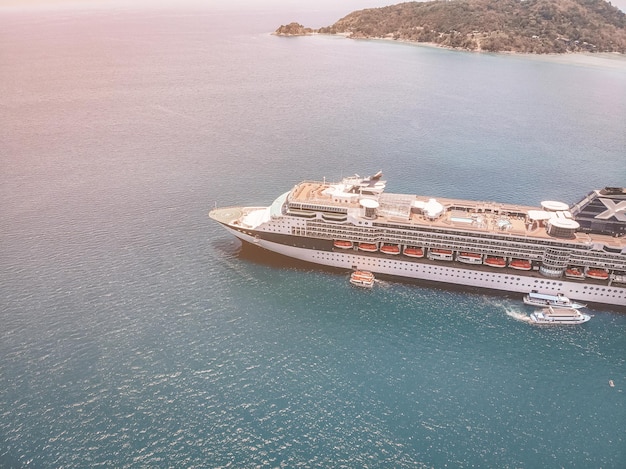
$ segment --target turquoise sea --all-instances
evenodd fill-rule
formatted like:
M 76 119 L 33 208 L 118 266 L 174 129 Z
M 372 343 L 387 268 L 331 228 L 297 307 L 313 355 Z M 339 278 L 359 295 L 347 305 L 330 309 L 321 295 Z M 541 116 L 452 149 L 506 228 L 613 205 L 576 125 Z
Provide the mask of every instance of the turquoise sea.
M 346 274 L 278 260 L 245 249 L 206 215 L 214 205 L 265 205 L 300 181 L 383 171 L 390 191 L 530 204 L 549 199 L 572 203 L 594 188 L 626 185 L 626 58 L 608 55 L 543 57 L 467 53 L 384 41 L 355 41 L 337 37 L 279 38 L 268 33 L 293 19 L 310 25 L 320 18 L 285 16 L 271 10 L 243 13 L 206 9 L 1 10 L 0 18 L 0 468 L 167 467 L 626 468 L 626 313 L 591 308 L 592 320 L 579 328 L 534 328 L 518 319 L 529 311 L 516 296 L 493 296 L 383 280 L 370 292 L 349 287 Z

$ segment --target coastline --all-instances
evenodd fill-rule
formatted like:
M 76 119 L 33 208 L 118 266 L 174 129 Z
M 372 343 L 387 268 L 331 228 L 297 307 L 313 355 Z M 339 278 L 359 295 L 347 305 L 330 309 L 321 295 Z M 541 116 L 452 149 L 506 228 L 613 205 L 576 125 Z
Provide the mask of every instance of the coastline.
M 626 69 L 626 54 L 622 54 L 618 52 L 580 52 L 548 53 L 543 54 L 513 51 L 495 51 L 475 50 L 451 47 L 431 42 L 425 42 L 413 41 L 402 39 L 395 39 L 391 37 L 352 37 L 350 33 L 322 33 L 315 31 L 303 34 L 280 34 L 274 31 L 269 34 L 280 37 L 296 37 L 300 36 L 307 37 L 315 36 L 336 37 L 340 37 L 345 39 L 369 41 L 377 41 L 398 43 L 404 45 L 425 47 L 453 51 L 481 54 L 515 56 L 536 59 L 558 59 L 553 61 L 584 66 L 590 66 L 589 59 L 600 59 L 606 61 L 613 61 L 602 65 L 618 69 Z

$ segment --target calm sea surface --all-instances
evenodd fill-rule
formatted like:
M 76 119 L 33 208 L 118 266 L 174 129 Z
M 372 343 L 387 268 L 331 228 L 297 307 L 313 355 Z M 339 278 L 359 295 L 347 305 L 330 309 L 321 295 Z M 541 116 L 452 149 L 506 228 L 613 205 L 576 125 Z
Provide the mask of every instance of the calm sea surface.
M 240 243 L 206 217 L 213 205 L 266 204 L 301 180 L 384 172 L 390 191 L 533 204 L 549 199 L 573 202 L 594 188 L 626 184 L 626 58 L 613 56 L 532 57 L 464 53 L 417 46 L 326 37 L 278 38 L 267 33 L 294 18 L 268 14 L 240 15 L 208 11 L 69 11 L 0 13 L 0 467 L 398 467 L 626 468 L 626 313 L 592 309 L 593 320 L 580 328 L 536 329 L 515 318 L 529 312 L 518 298 L 463 293 L 383 281 L 372 292 L 350 288 L 345 274 L 278 262 L 241 250 Z

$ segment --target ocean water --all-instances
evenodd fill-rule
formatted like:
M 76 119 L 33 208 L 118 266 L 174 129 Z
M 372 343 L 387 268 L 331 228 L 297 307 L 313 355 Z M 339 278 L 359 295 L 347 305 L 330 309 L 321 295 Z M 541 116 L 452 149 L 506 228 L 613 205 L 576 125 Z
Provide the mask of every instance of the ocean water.
M 533 204 L 547 199 L 574 202 L 593 188 L 626 184 L 626 59 L 618 56 L 536 57 L 466 53 L 380 41 L 355 41 L 332 37 L 278 38 L 267 32 L 295 19 L 275 12 L 235 13 L 208 9 L 1 11 L 0 20 L 0 467 L 516 467 L 621 468 L 626 466 L 626 313 L 592 308 L 593 319 L 581 328 L 534 328 L 519 318 L 530 312 L 517 297 L 467 293 L 383 280 L 370 292 L 349 287 L 346 274 L 278 260 L 246 249 L 206 216 L 214 205 L 267 204 L 299 181 L 384 171 L 390 191 Z

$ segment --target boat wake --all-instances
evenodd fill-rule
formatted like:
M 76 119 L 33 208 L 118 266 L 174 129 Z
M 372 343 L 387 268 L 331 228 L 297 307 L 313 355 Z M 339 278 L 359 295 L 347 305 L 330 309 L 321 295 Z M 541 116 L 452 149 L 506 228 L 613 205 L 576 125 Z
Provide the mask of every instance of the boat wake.
M 522 312 L 507 308 L 506 309 L 506 314 L 516 320 L 522 322 L 527 322 L 527 323 L 531 321 L 530 317 Z

